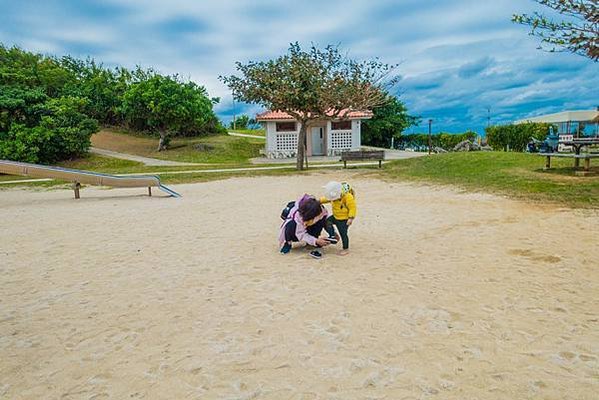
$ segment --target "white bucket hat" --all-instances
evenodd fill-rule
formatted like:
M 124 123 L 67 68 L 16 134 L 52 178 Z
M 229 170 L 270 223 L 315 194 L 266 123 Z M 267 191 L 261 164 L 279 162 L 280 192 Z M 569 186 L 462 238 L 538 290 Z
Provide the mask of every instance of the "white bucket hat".
M 329 200 L 336 200 L 340 198 L 342 193 L 342 184 L 338 182 L 334 181 L 330 181 L 324 186 L 325 192 L 325 197 Z

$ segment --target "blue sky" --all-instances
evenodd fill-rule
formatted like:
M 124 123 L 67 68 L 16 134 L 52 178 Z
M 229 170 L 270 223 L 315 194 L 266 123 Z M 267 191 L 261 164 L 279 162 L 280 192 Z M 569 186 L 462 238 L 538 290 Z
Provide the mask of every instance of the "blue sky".
M 0 0 L 0 41 L 6 45 L 18 45 L 28 50 L 57 55 L 90 56 L 109 65 L 153 67 L 165 74 L 178 73 L 205 86 L 211 95 L 222 97 L 216 111 L 223 120 L 229 120 L 234 111 L 255 114 L 259 107 L 233 103 L 228 89 L 218 80 L 218 76 L 234 73 L 234 61 L 264 60 L 284 53 L 290 42 L 298 41 L 303 45 L 339 44 L 352 58 L 365 59 L 380 57 L 384 62 L 401 64 L 398 71 L 402 77 L 398 87 L 402 99 L 412 114 L 434 119 L 433 130 L 456 132 L 472 129 L 481 132 L 486 124 L 489 106 L 492 123 L 504 123 L 530 116 L 570 109 L 593 109 L 598 105 L 599 65 L 583 57 L 567 53 L 548 53 L 537 50 L 538 40 L 527 35 L 527 28 L 510 23 L 512 13 L 530 12 L 540 7 L 535 2 L 526 0 L 347 0 L 341 1 L 307 0 L 301 1 L 247 0 L 130 0 L 76 1 L 62 0 L 28 1 Z M 411 131 L 424 131 L 424 125 Z

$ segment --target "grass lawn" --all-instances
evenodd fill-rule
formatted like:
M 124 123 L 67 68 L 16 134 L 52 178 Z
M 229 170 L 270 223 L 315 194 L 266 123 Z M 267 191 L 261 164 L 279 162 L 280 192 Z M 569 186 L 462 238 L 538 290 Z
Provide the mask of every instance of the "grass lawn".
M 121 173 L 138 172 L 147 169 L 143 164 L 138 162 L 107 157 L 102 156 L 90 153 L 86 156 L 78 159 L 59 162 L 56 166 L 67 168 L 109 173 Z
M 265 135 L 265 130 L 263 129 L 253 129 L 255 130 L 249 129 L 236 129 L 234 130 L 230 129 L 229 131 L 231 132 L 245 134 L 264 137 Z
M 226 135 L 215 135 L 196 138 L 177 138 L 172 140 L 168 151 L 157 152 L 158 138 L 149 136 L 120 133 L 113 130 L 105 129 L 92 136 L 92 145 L 99 148 L 147 157 L 184 162 L 224 164 L 248 164 L 250 158 L 260 156 L 259 152 L 264 146 L 264 141 L 260 139 L 255 140 L 250 138 L 238 137 Z
M 201 172 L 201 170 L 209 170 L 222 167 L 218 165 L 184 166 L 173 167 L 157 166 L 149 167 L 137 162 L 106 157 L 94 154 L 89 154 L 85 157 L 74 160 L 59 162 L 57 166 L 68 168 L 112 174 L 143 173 L 151 174 L 160 171 L 161 182 L 166 184 L 202 182 L 227 179 L 237 177 L 278 176 L 298 174 L 294 165 L 287 165 L 285 169 L 265 170 L 257 169 L 266 165 L 255 166 L 256 170 L 224 172 Z M 0 185 L 0 191 L 16 186 L 22 186 L 42 188 L 70 188 L 71 183 L 58 180 L 43 182 L 14 183 Z M 5 181 L 36 179 L 24 176 L 0 175 L 0 182 Z M 321 173 L 323 169 L 312 169 L 301 173 L 305 174 L 316 174 Z M 223 165 L 224 169 L 232 167 Z M 185 171 L 197 171 L 190 173 Z M 276 165 L 277 168 L 283 165 Z M 170 171 L 175 172 L 171 175 Z
M 469 190 L 496 193 L 534 201 L 549 201 L 573 207 L 599 208 L 599 166 L 591 167 L 596 174 L 592 176 L 575 176 L 572 159 L 552 159 L 553 170 L 543 172 L 544 158 L 531 154 L 496 152 L 471 152 L 469 153 L 451 153 L 411 159 L 395 161 L 385 166 L 384 173 L 387 177 L 405 180 L 427 181 L 433 183 L 450 184 Z
M 60 162 L 55 165 L 60 167 L 111 174 L 143 173 L 150 175 L 160 171 L 160 180 L 165 184 L 178 183 L 202 182 L 239 177 L 283 175 L 296 174 L 295 164 L 284 165 L 276 164 L 269 164 L 253 165 L 236 163 L 232 164 L 211 164 L 176 166 L 147 166 L 140 162 L 118 159 L 90 153 L 84 157 Z M 48 187 L 69 187 L 71 183 L 58 180 L 54 180 L 46 182 L 34 182 L 6 184 L 0 185 L 0 190 L 15 186 Z M 35 179 L 30 177 L 7 175 L 0 174 L 0 182 Z M 239 168 L 256 168 L 256 170 L 223 172 L 200 172 L 204 170 Z M 284 167 L 284 169 L 266 170 L 259 169 L 267 166 Z M 316 173 L 323 171 L 319 169 L 313 169 L 302 173 Z M 136 138 L 135 144 L 145 140 L 144 138 Z M 190 173 L 181 173 L 186 171 L 198 171 Z M 170 174 L 171 171 L 176 173 Z
M 451 153 L 390 162 L 381 170 L 374 168 L 363 171 L 368 176 L 393 180 L 415 181 L 454 185 L 466 190 L 500 194 L 531 201 L 556 203 L 577 208 L 599 208 L 599 166 L 591 168 L 596 174 L 592 176 L 576 176 L 572 167 L 573 159 L 552 159 L 553 171 L 543 171 L 544 159 L 536 155 L 517 153 L 493 152 L 472 152 L 468 153 Z M 168 171 L 183 171 L 243 166 L 247 159 L 247 141 L 242 138 L 218 136 L 196 140 L 185 140 L 185 147 L 172 149 L 168 152 L 185 161 L 186 154 L 193 151 L 190 143 L 213 143 L 216 153 L 205 157 L 201 160 L 229 160 L 230 164 L 224 163 L 217 165 L 169 167 L 148 167 L 136 162 L 105 157 L 93 154 L 81 159 L 62 162 L 58 166 L 108 173 L 126 173 Z M 161 179 L 166 183 L 198 182 L 244 176 L 283 175 L 299 173 L 291 167 L 285 170 L 209 173 L 162 174 Z M 163 155 L 154 151 L 156 140 L 145 137 L 136 137 L 110 132 L 103 132 L 99 139 L 110 142 L 112 150 L 150 156 Z M 32 186 L 57 186 L 65 183 L 55 182 L 32 184 Z M 0 175 L 0 181 L 27 178 Z M 199 163 L 200 156 L 196 155 L 190 159 Z M 318 173 L 317 169 L 303 173 Z M 0 189 L 9 186 L 3 184 Z
M 24 176 L 20 176 L 8 175 L 0 174 L 0 182 L 7 181 L 19 180 L 30 179 L 32 179 Z

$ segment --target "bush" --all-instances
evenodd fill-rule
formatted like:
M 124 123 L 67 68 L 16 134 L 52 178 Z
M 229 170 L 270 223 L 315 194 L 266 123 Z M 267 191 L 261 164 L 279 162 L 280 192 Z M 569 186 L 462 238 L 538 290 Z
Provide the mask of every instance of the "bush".
M 47 133 L 37 128 L 29 128 L 22 124 L 12 124 L 9 132 L 0 132 L 0 159 L 5 159 L 9 160 L 33 163 L 39 162 L 38 154 L 40 149 L 40 144 L 44 143 L 47 137 Z
M 40 116 L 39 113 L 40 107 L 48 98 L 41 89 L 37 88 L 33 89 L 4 85 L 0 85 L 0 132 L 9 130 L 12 123 L 19 123 L 28 126 L 36 125 L 39 121 Z
M 543 123 L 525 123 L 516 125 L 516 124 L 491 126 L 485 129 L 488 144 L 496 150 L 509 150 L 521 152 L 525 150 L 527 145 L 532 138 L 543 141 L 550 131 L 551 124 Z
M 50 163 L 83 155 L 87 152 L 90 146 L 90 136 L 98 130 L 98 123 L 81 112 L 86 106 L 86 100 L 72 97 L 51 99 L 41 107 L 42 116 L 38 125 L 31 127 L 18 123 L 13 123 L 8 131 L 0 134 L 0 158 L 33 163 Z
M 244 130 L 248 128 L 248 125 L 250 120 L 249 116 L 243 114 L 235 118 L 235 125 L 232 120 L 229 125 L 230 130 L 231 129 L 237 129 Z
M 465 140 L 473 141 L 477 136 L 476 132 L 468 131 L 467 132 L 456 134 L 447 133 L 443 132 L 431 135 L 431 142 L 433 147 L 439 147 L 447 150 L 451 150 L 459 143 Z M 423 146 L 428 146 L 429 140 L 429 134 L 411 134 L 403 135 L 399 138 L 398 143 L 406 147 Z

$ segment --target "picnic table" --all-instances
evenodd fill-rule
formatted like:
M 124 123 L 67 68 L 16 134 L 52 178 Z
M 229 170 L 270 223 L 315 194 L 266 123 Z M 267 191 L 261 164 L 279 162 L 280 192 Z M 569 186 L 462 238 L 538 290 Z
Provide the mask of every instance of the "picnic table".
M 564 141 L 563 144 L 567 146 L 571 146 L 575 149 L 575 154 L 579 156 L 581 153 L 582 148 L 592 145 L 599 145 L 599 137 L 594 137 L 592 138 L 577 138 L 570 141 Z M 575 157 L 575 167 L 578 167 L 580 158 Z
M 566 157 L 574 159 L 574 167 L 577 168 L 580 166 L 580 159 L 584 160 L 584 171 L 587 172 L 590 170 L 590 160 L 593 158 L 599 158 L 599 153 L 582 153 L 582 148 L 593 145 L 599 145 L 599 137 L 594 137 L 590 138 L 577 138 L 562 142 L 563 145 L 570 146 L 574 149 L 574 153 L 538 153 L 546 158 L 546 164 L 545 169 L 551 169 L 551 157 Z

